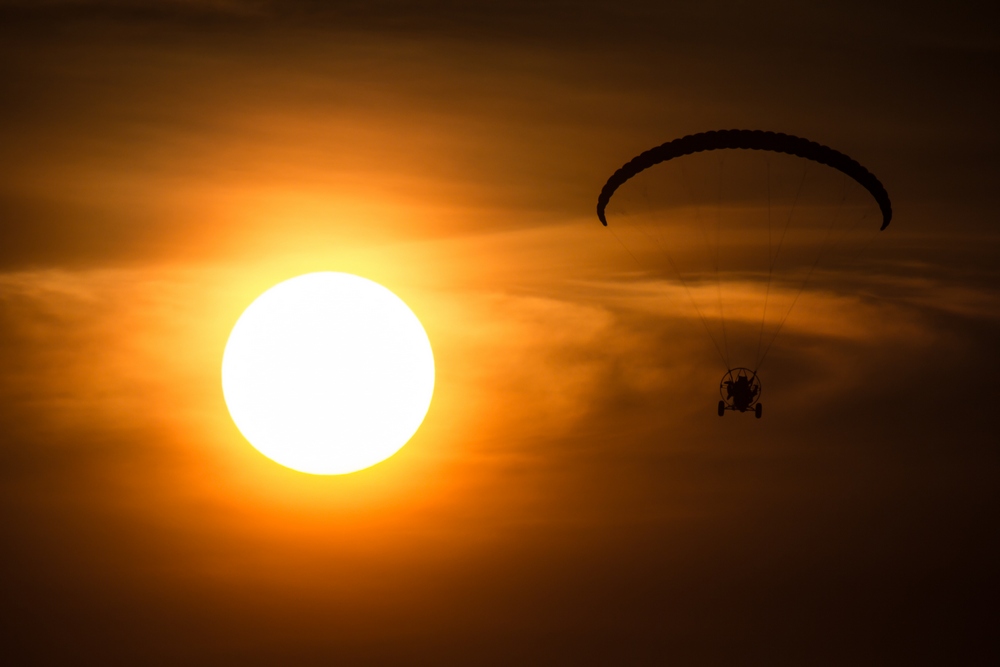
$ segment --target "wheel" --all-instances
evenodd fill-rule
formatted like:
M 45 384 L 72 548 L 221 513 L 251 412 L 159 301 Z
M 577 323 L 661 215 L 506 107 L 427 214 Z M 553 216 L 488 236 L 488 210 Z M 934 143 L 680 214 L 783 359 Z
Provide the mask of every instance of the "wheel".
M 718 414 L 720 417 L 724 416 L 725 409 L 726 405 L 724 401 L 720 400 L 718 404 Z
M 758 403 L 755 408 L 755 417 L 759 419 L 762 417 L 762 404 Z

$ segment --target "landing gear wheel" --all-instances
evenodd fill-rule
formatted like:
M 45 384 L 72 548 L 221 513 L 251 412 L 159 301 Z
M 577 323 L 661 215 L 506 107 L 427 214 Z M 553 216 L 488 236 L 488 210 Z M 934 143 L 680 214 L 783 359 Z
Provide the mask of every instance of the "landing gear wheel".
M 755 408 L 755 417 L 759 419 L 762 417 L 762 404 L 758 403 Z
M 722 417 L 723 416 L 725 411 L 726 405 L 725 401 L 720 400 L 718 404 L 718 416 Z

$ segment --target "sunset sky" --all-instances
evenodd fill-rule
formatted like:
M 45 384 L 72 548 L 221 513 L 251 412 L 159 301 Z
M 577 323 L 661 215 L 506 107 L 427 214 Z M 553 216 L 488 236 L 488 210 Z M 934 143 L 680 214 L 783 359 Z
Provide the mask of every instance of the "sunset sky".
M 997 659 L 1000 459 L 995 412 L 1000 398 L 1000 161 L 1000 38 L 997 17 L 960 2 L 927 9 L 904 2 L 632 2 L 201 0 L 0 0 L 0 483 L 3 651 L 23 664 L 266 665 L 767 664 L 988 664 Z M 779 130 L 838 148 L 877 174 L 893 199 L 894 219 L 853 265 L 816 274 L 767 361 L 765 418 L 714 413 L 722 365 L 678 283 L 635 277 L 636 266 L 594 214 L 598 192 L 611 173 L 642 150 L 691 133 L 724 128 Z M 221 354 L 237 317 L 261 292 L 284 280 L 317 270 L 356 273 L 386 286 L 407 303 L 427 330 L 436 361 L 435 394 L 423 426 L 395 457 L 351 475 L 311 476 L 278 465 L 251 448 L 229 417 L 220 382 Z M 759 293 L 759 280 L 724 275 L 736 295 Z

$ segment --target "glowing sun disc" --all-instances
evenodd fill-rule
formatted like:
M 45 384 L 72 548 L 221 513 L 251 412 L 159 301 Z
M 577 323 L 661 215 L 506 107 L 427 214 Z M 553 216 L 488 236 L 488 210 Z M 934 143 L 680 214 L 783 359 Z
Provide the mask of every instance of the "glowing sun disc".
M 344 474 L 367 468 L 389 457 L 409 441 L 422 422 L 430 405 L 434 383 L 434 362 L 430 343 L 421 322 L 402 300 L 385 287 L 359 276 L 343 273 L 325 272 L 302 275 L 278 284 L 260 295 L 240 316 L 229 337 L 222 360 L 222 389 L 230 414 L 243 436 L 265 456 L 291 469 L 314 474 Z

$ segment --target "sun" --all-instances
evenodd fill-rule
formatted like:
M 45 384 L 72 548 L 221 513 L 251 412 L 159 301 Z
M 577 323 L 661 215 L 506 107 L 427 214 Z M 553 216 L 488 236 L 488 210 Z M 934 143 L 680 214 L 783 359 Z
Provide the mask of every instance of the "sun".
M 413 311 L 390 290 L 370 280 L 347 273 L 323 272 L 302 275 L 278 284 L 260 295 L 241 315 L 228 338 L 222 361 L 222 389 L 230 414 L 241 433 L 261 453 L 280 464 L 299 471 L 316 474 L 344 474 L 364 469 L 388 458 L 406 444 L 422 423 L 431 402 L 435 379 L 433 354 L 427 334 Z

